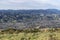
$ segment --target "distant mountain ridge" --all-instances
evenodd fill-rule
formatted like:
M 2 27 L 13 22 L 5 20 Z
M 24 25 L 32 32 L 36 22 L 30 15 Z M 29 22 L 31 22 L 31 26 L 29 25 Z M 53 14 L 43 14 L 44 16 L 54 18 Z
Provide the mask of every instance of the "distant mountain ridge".
M 41 9 L 36 10 L 32 9 L 34 10 L 0 10 L 0 12 L 13 12 L 17 13 L 15 12 L 19 13 L 23 13 L 24 15 L 24 13 L 31 14 L 29 13 L 38 14 L 42 13 L 45 14 L 54 14 L 52 13 L 56 14 L 60 14 L 60 10 L 54 9 L 45 9 L 47 10 Z

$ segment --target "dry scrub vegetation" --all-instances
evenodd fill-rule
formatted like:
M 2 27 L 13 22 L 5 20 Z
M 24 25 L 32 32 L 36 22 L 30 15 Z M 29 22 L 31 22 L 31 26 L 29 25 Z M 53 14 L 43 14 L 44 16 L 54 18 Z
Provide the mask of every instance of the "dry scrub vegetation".
M 30 29 L 18 30 L 10 28 L 5 30 L 0 31 L 0 40 L 60 40 L 60 28 L 48 28 L 36 29 L 37 28 L 33 29 Z

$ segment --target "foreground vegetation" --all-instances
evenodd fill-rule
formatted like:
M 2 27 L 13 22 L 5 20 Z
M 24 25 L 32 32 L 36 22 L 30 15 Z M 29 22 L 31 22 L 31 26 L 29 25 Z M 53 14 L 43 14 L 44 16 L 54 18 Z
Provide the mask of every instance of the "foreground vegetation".
M 60 28 L 45 28 L 41 29 L 28 29 L 22 30 L 10 29 L 0 31 L 0 40 L 60 40 Z

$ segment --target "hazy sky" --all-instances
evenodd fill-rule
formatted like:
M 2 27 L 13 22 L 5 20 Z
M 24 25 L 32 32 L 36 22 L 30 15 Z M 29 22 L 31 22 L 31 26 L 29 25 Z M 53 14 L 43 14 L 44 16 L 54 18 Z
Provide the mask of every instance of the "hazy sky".
M 0 0 L 0 9 L 60 9 L 60 0 Z

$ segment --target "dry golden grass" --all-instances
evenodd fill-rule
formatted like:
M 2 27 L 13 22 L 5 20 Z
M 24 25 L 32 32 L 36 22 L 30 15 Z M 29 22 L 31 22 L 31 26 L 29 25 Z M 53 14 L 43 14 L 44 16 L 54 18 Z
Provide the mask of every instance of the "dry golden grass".
M 44 29 L 39 29 L 39 30 L 38 29 L 35 29 L 33 32 L 32 30 L 30 31 L 30 30 L 27 31 L 27 30 L 24 30 L 24 31 L 23 30 L 8 29 L 8 30 L 4 30 L 0 32 L 0 40 L 60 40 L 60 29 L 58 28 L 56 29 L 55 28 L 44 28 Z M 36 31 L 35 30 L 36 30 Z

